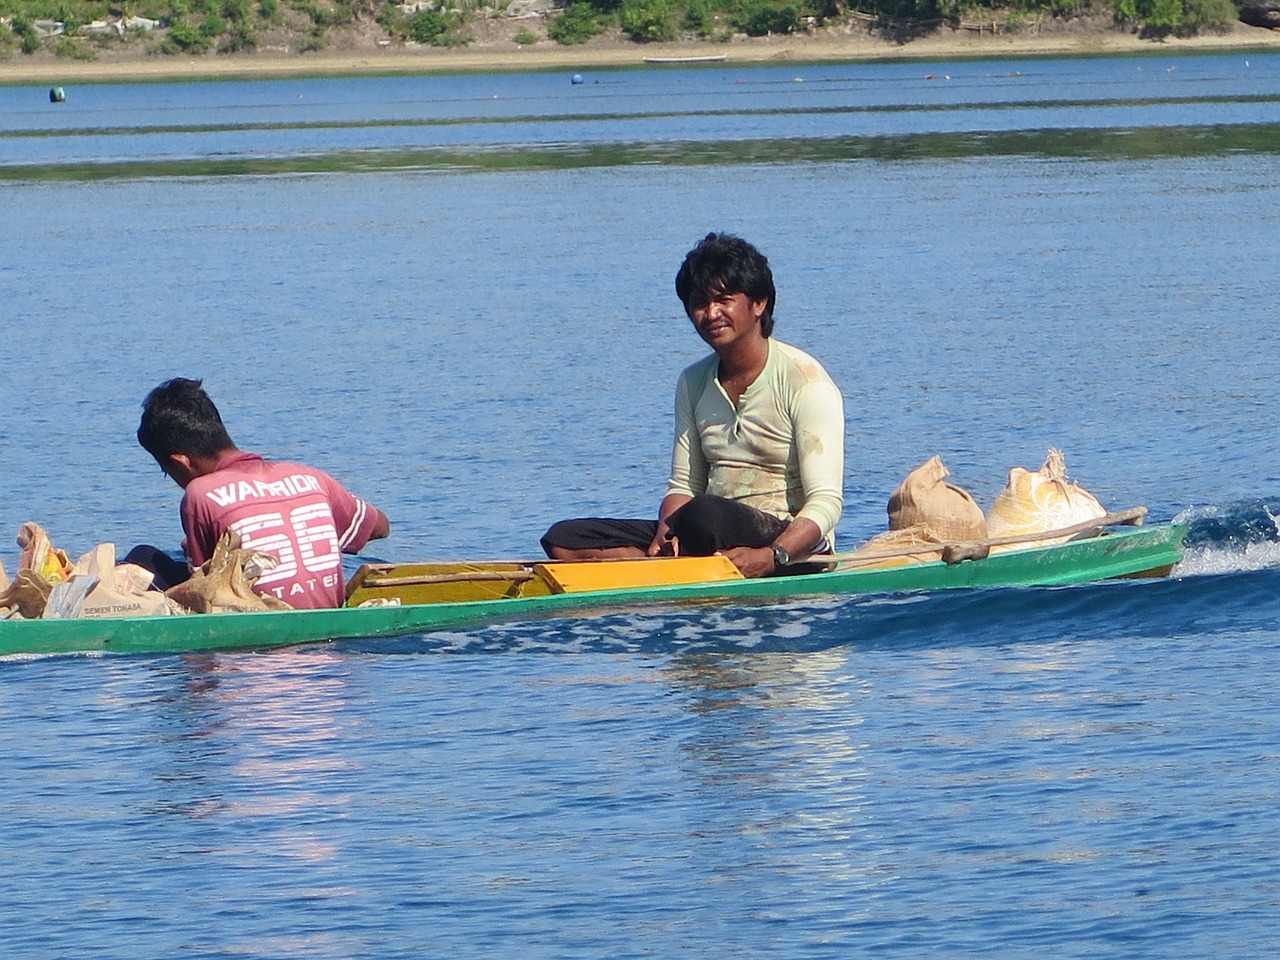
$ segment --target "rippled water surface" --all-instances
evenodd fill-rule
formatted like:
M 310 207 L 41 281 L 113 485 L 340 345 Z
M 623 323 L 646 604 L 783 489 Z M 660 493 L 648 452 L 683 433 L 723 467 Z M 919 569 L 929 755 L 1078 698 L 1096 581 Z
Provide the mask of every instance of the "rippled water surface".
M 908 469 L 934 454 L 987 506 L 1014 465 L 1036 467 L 1051 444 L 1105 505 L 1189 520 L 1188 557 L 1167 581 L 671 608 L 243 654 L 13 659 L 0 664 L 1 944 L 5 957 L 846 957 L 1272 957 L 1280 947 L 1274 822 L 1280 731 L 1271 690 L 1280 665 L 1280 502 L 1275 423 L 1280 391 L 1271 255 L 1280 226 L 1276 165 L 1280 58 L 1249 56 L 633 71 L 555 75 L 81 87 L 53 106 L 43 89 L 0 87 L 0 202 L 7 240 L 0 275 L 6 327 L 0 534 L 34 518 L 74 555 L 102 540 L 178 544 L 177 491 L 133 441 L 141 396 L 164 377 L 203 376 L 240 446 L 321 465 L 391 514 L 394 536 L 373 546 L 386 559 L 532 556 L 542 529 L 562 515 L 650 513 L 662 493 L 675 375 L 702 352 L 670 288 L 681 255 L 709 228 L 741 232 L 769 254 L 779 285 L 778 336 L 818 355 L 844 390 L 848 414 L 845 546 L 883 529 L 886 497 Z

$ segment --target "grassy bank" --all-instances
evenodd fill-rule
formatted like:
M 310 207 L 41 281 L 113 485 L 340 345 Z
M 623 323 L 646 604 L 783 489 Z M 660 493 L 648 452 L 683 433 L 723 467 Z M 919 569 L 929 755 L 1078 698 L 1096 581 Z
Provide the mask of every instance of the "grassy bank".
M 248 48 L 219 51 L 213 47 L 176 53 L 162 50 L 162 32 L 97 44 L 91 56 L 61 56 L 53 43 L 24 54 L 10 45 L 0 49 L 0 83 L 13 84 L 213 78 L 532 70 L 585 70 L 640 65 L 648 58 L 722 57 L 726 63 L 829 62 L 892 59 L 1002 58 L 1019 56 L 1190 53 L 1235 49 L 1255 51 L 1280 50 L 1280 32 L 1234 23 L 1218 31 L 1195 36 L 1150 36 L 1132 28 L 1119 28 L 1107 18 L 1044 19 L 1014 26 L 997 22 L 942 24 L 903 37 L 858 17 L 829 21 L 795 32 L 754 37 L 737 32 L 711 40 L 689 36 L 661 42 L 636 43 L 614 27 L 582 43 L 566 45 L 545 38 L 546 18 L 489 17 L 472 23 L 466 44 L 442 46 L 390 39 L 371 19 L 334 27 L 322 49 L 300 49 L 295 31 L 273 34 Z M 545 34 L 532 43 L 526 35 L 537 29 Z

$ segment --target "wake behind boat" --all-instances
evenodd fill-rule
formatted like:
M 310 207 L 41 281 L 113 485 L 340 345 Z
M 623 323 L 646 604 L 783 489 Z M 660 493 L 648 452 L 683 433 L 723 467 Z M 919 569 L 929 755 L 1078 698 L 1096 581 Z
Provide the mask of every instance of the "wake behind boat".
M 880 557 L 868 566 L 795 576 L 745 579 L 720 557 L 588 562 L 500 562 L 364 565 L 351 580 L 346 607 L 337 609 L 89 619 L 0 621 L 0 655 L 105 652 L 130 653 L 175 653 L 205 650 L 262 649 L 338 639 L 388 637 L 504 622 L 587 616 L 617 610 L 643 611 L 692 603 L 783 600 L 811 597 L 989 587 L 1077 584 L 1119 577 L 1165 577 L 1182 556 L 1183 523 L 1124 528 L 1048 546 L 1013 548 L 971 560 L 974 550 L 951 551 L 954 560 L 904 564 L 900 558 Z

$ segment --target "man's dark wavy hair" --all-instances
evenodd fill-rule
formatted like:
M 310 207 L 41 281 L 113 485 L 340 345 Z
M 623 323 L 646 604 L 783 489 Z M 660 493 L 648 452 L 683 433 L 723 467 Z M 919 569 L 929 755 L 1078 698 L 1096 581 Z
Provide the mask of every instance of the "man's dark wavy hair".
M 718 296 L 742 293 L 753 301 L 765 300 L 766 308 L 761 320 L 761 332 L 766 338 L 771 335 L 774 324 L 773 314 L 776 301 L 776 290 L 767 258 L 748 242 L 732 234 L 708 233 L 687 255 L 676 276 L 675 289 L 689 316 L 693 308 Z
M 148 394 L 142 405 L 143 412 L 137 436 L 139 442 L 163 467 L 172 454 L 212 457 L 230 448 L 233 444 L 216 407 L 202 387 L 202 381 L 175 377 L 159 385 Z

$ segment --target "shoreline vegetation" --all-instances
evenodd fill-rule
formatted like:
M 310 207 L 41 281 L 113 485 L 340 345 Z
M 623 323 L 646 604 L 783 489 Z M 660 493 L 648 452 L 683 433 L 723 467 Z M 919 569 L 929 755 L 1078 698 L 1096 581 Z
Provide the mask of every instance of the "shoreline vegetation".
M 562 71 L 575 72 L 624 68 L 668 69 L 666 65 L 645 60 L 692 61 L 714 59 L 710 66 L 822 63 L 900 60 L 917 61 L 982 60 L 1060 56 L 1179 55 L 1208 53 L 1280 51 L 1280 31 L 1238 23 L 1199 36 L 1150 38 L 1109 23 L 1065 21 L 1008 31 L 944 25 L 907 40 L 888 39 L 858 21 L 783 35 L 750 37 L 738 34 L 717 42 L 690 40 L 640 44 L 613 32 L 581 44 L 563 45 L 544 39 L 537 43 L 521 43 L 512 38 L 528 21 L 504 18 L 485 22 L 485 29 L 464 46 L 442 47 L 412 43 L 394 43 L 357 33 L 344 34 L 323 50 L 302 51 L 261 45 L 250 51 L 164 54 L 141 42 L 115 44 L 91 60 L 70 58 L 42 50 L 30 55 L 12 52 L 0 56 L 0 85 L 357 76 L 366 75 Z

